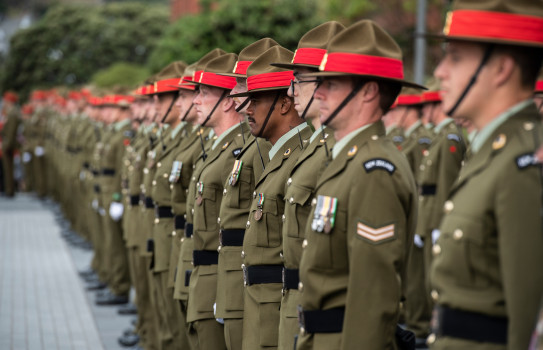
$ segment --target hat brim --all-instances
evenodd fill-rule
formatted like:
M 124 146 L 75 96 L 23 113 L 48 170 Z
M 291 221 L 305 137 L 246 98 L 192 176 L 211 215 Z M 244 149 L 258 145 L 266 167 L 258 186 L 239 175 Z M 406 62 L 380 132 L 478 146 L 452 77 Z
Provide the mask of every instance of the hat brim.
M 276 67 L 283 68 L 287 69 L 292 70 L 299 68 L 317 69 L 318 71 L 319 67 L 319 66 L 307 64 L 301 64 L 295 63 L 297 64 L 291 63 L 272 63 L 269 65 Z
M 366 75 L 356 74 L 352 73 L 340 72 L 316 72 L 312 73 L 301 74 L 301 77 L 344 77 L 353 76 L 365 78 L 369 78 L 371 80 L 378 80 L 386 82 L 398 83 L 402 85 L 402 86 L 411 87 L 423 90 L 428 90 L 428 88 L 422 85 L 407 81 L 399 79 L 380 77 L 382 76 Z
M 468 36 L 456 36 L 446 35 L 442 33 L 427 33 L 423 35 L 425 37 L 443 41 L 462 41 L 483 44 L 509 45 L 514 46 L 524 47 L 543 48 L 543 43 L 525 42 L 515 41 L 503 39 L 495 38 L 491 38 Z
M 247 75 L 243 74 L 231 73 L 215 73 L 218 75 L 231 77 L 238 78 L 247 78 Z
M 185 83 L 182 85 L 169 85 L 167 86 L 173 87 L 179 90 L 181 89 L 190 91 L 194 91 L 194 89 L 188 87 L 187 85 L 192 86 L 190 87 L 195 87 L 196 85 L 197 84 L 189 83 Z
M 241 93 L 228 95 L 228 97 L 246 97 L 251 95 L 255 93 L 264 92 L 271 92 L 281 90 L 286 90 L 290 87 L 287 86 L 287 87 L 280 86 L 282 87 L 271 87 L 267 88 L 253 89 L 253 90 Z

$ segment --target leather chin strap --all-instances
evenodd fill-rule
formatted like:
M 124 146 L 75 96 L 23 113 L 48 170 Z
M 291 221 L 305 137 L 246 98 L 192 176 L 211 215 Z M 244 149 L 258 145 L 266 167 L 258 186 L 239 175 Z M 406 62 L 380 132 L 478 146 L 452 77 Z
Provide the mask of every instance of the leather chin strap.
M 161 120 L 161 124 L 163 124 L 165 121 L 171 110 L 172 109 L 175 102 L 177 98 L 177 96 L 175 96 L 169 106 L 168 109 L 165 114 L 162 118 Z
M 270 108 L 262 126 L 259 132 L 256 137 L 262 137 L 262 135 L 268 122 L 275 108 L 275 106 L 279 98 L 281 92 L 279 89 L 276 93 L 274 100 Z
M 306 115 L 314 100 L 314 96 L 316 89 L 315 89 L 302 114 L 300 117 L 303 121 L 304 119 L 305 121 Z M 318 89 L 318 84 L 317 87 Z
M 452 118 L 461 103 L 477 80 L 477 78 L 480 73 L 482 69 L 488 61 L 494 49 L 494 45 L 489 45 L 486 49 L 479 65 L 465 88 L 455 104 L 447 113 L 445 114 Z
M 219 99 L 209 114 L 201 125 L 203 127 L 205 126 L 210 119 L 217 108 L 222 101 L 226 96 L 228 91 L 224 89 Z
M 327 126 L 350 101 L 361 89 L 365 84 L 365 82 L 359 81 L 355 86 L 353 89 L 330 115 L 322 124 Z
M 190 106 L 187 110 L 184 115 L 181 119 L 181 121 L 185 121 L 188 115 L 192 109 L 194 105 L 192 102 Z
M 251 100 L 247 97 L 244 101 L 244 102 L 239 105 L 241 106 L 239 106 L 235 109 L 237 113 L 240 113 L 243 109 L 250 101 Z

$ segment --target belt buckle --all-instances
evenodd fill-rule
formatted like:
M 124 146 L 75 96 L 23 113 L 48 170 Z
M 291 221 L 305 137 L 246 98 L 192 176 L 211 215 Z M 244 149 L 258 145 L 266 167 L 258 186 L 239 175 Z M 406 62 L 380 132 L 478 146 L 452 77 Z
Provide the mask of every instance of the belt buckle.
M 298 321 L 300 329 L 300 333 L 303 335 L 305 335 L 306 331 L 305 330 L 305 320 L 303 308 L 301 305 L 298 305 L 297 308 L 298 317 Z
M 244 285 L 246 288 L 248 285 L 248 272 L 247 268 L 245 264 L 242 264 L 241 266 L 243 271 L 243 275 Z

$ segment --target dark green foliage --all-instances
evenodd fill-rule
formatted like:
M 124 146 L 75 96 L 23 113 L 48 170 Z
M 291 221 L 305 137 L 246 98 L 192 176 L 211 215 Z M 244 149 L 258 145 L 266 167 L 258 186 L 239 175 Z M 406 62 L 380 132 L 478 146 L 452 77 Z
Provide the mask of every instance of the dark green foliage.
M 310 29 L 325 21 L 316 14 L 317 7 L 314 0 L 258 0 L 221 0 L 216 3 L 216 9 L 212 11 L 204 11 L 198 15 L 187 16 L 170 25 L 149 58 L 148 66 L 155 73 L 165 66 L 175 60 L 182 60 L 192 63 L 214 48 L 219 47 L 228 52 L 238 53 L 246 46 L 263 37 L 271 37 L 288 49 L 294 50 L 301 36 Z
M 91 83 L 99 88 L 107 88 L 105 89 L 113 88 L 117 86 L 121 86 L 134 89 L 151 74 L 149 72 L 144 66 L 121 62 L 113 65 L 106 69 L 101 70 L 97 72 L 92 76 Z
M 60 85 L 77 86 L 87 83 L 96 72 L 120 61 L 141 64 L 146 63 L 149 53 L 153 50 L 157 40 L 162 34 L 164 24 L 168 22 L 168 12 L 166 6 L 150 6 L 140 3 L 121 2 L 98 6 L 77 4 L 71 5 L 59 5 L 52 7 L 38 23 L 25 30 L 21 30 L 13 36 L 9 55 L 4 63 L 0 90 L 14 90 L 26 95 L 31 90 L 37 88 L 47 88 Z

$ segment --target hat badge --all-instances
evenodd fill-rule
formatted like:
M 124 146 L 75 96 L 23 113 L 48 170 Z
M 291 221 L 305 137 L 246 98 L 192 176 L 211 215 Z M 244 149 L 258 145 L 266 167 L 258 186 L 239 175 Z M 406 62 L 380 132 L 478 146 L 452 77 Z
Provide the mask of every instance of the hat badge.
M 443 31 L 444 34 L 447 35 L 448 35 L 450 31 L 450 27 L 452 22 L 453 12 L 451 11 L 449 11 L 446 16 L 446 20 L 445 25 Z

